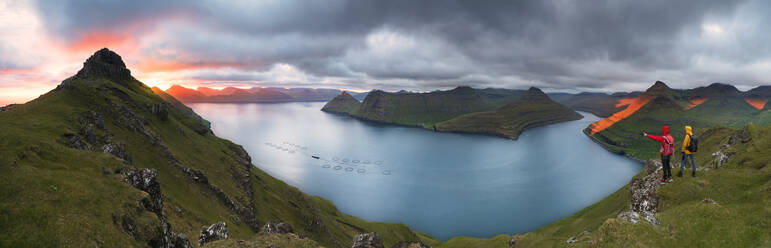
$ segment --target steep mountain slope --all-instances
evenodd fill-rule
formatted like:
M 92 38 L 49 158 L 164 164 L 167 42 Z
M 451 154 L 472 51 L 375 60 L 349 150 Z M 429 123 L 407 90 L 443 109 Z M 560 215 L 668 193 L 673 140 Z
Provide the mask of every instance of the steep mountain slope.
M 0 189 L 0 247 L 91 247 L 181 247 L 188 242 L 196 247 L 201 227 L 224 221 L 231 239 L 251 239 L 267 221 L 284 222 L 294 227 L 296 233 L 328 247 L 350 247 L 357 233 L 374 231 L 380 233 L 387 245 L 406 240 L 417 240 L 419 236 L 404 225 L 367 222 L 339 212 L 332 203 L 319 197 L 309 196 L 267 174 L 251 164 L 251 158 L 240 146 L 215 136 L 201 120 L 170 97 L 153 93 L 152 89 L 133 78 L 118 54 L 103 48 L 89 58 L 80 71 L 53 90 L 32 101 L 0 112 Z
M 376 90 L 367 94 L 360 106 L 354 111 L 345 113 L 363 119 L 380 122 L 407 125 L 429 127 L 436 123 L 447 120 L 468 113 L 478 112 L 496 109 L 520 97 L 525 91 L 497 89 L 474 89 L 463 86 L 447 91 L 435 91 L 427 93 L 417 93 L 404 91 L 392 93 Z
M 334 98 L 323 106 L 321 110 L 326 112 L 342 114 L 349 114 L 355 112 L 362 104 L 347 92 L 343 92 Z
M 569 108 L 557 103 L 552 100 L 538 88 L 530 88 L 521 98 L 504 106 L 494 110 L 467 114 L 439 123 L 435 125 L 436 130 L 441 131 L 488 134 L 506 137 L 512 139 L 516 139 L 522 131 L 531 128 L 559 122 L 581 119 L 582 116 Z
M 421 127 L 436 131 L 474 133 L 494 135 L 516 139 L 521 132 L 528 128 L 564 121 L 579 119 L 582 117 L 572 110 L 553 101 L 539 89 L 533 88 L 526 91 L 489 88 L 485 89 L 475 89 L 468 87 L 463 86 L 447 91 L 437 91 L 426 93 L 417 93 L 404 91 L 389 93 L 378 90 L 370 92 L 363 102 L 359 102 L 349 94 L 341 94 L 325 105 L 321 110 L 326 112 L 349 115 L 364 120 Z
M 767 111 L 757 109 L 746 102 L 744 94 L 732 86 L 718 83 L 703 87 L 690 90 L 672 90 L 662 82 L 658 82 L 637 98 L 627 99 L 630 103 L 626 109 L 619 112 L 610 117 L 592 124 L 584 131 L 596 141 L 610 150 L 640 159 L 655 156 L 658 148 L 640 134 L 644 131 L 655 134 L 660 132 L 661 126 L 669 125 L 677 145 L 683 138 L 683 127 L 688 124 L 696 129 L 707 128 L 720 125 L 736 128 L 752 123 L 763 125 L 771 124 L 771 117 Z
M 456 117 L 463 114 L 494 109 L 495 105 L 486 101 L 476 90 L 469 87 L 459 87 L 448 91 L 436 91 L 428 93 L 389 93 L 379 90 L 369 93 L 362 103 L 361 107 L 352 115 L 356 116 L 363 119 L 387 123 L 422 126 L 427 126 Z

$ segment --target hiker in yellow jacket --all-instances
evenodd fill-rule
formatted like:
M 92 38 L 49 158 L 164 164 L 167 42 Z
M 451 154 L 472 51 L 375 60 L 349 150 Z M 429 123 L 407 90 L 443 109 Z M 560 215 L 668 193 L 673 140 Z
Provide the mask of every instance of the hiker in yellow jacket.
M 682 177 L 683 172 L 685 169 L 686 158 L 690 158 L 690 161 L 692 169 L 692 177 L 695 177 L 696 166 L 694 160 L 694 154 L 688 149 L 691 144 L 691 138 L 693 135 L 692 126 L 685 126 L 685 132 L 686 134 L 684 138 L 683 143 L 681 150 L 682 154 L 682 160 L 680 166 L 680 170 L 677 175 L 678 177 Z

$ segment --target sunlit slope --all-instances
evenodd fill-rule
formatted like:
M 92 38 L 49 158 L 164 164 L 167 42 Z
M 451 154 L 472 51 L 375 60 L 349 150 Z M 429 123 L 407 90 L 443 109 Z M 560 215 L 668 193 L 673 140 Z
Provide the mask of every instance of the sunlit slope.
M 202 226 L 222 221 L 226 223 L 232 239 L 248 239 L 254 236 L 261 225 L 269 221 L 289 222 L 298 234 L 309 238 L 326 247 L 350 247 L 353 236 L 361 232 L 379 232 L 388 246 L 400 241 L 419 239 L 406 225 L 367 222 L 339 212 L 332 203 L 321 198 L 307 195 L 251 165 L 249 156 L 240 146 L 215 136 L 198 117 L 170 100 L 157 95 L 148 87 L 130 76 L 122 63 L 107 63 L 97 59 L 94 64 L 87 62 L 77 76 L 65 81 L 56 89 L 28 103 L 3 110 L 0 114 L 0 226 L 0 247 L 154 247 L 163 234 L 161 219 L 145 207 L 150 195 L 124 182 L 124 174 L 134 168 L 151 168 L 157 171 L 164 216 L 175 233 L 184 233 L 195 247 Z M 105 48 L 98 57 L 121 58 Z
M 634 100 L 626 109 L 615 114 L 609 118 L 597 122 L 589 126 L 585 132 L 608 149 L 640 159 L 656 155 L 659 147 L 642 136 L 642 132 L 660 135 L 662 125 L 669 125 L 676 142 L 676 146 L 679 150 L 678 144 L 683 138 L 685 125 L 689 125 L 697 129 L 702 129 L 720 125 L 736 128 L 752 123 L 763 125 L 771 125 L 771 119 L 767 110 L 758 109 L 745 101 L 746 95 L 729 85 L 715 84 L 705 87 L 684 91 L 677 91 L 669 89 L 665 84 L 657 84 Z

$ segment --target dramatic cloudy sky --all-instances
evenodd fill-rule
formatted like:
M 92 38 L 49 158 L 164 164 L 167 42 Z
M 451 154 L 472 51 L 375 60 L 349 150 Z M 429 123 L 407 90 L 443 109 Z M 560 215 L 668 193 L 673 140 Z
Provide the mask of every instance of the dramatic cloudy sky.
M 148 85 L 166 88 L 173 84 L 189 86 L 282 86 L 289 87 L 302 86 L 367 90 L 375 88 L 390 90 L 404 89 L 421 91 L 466 85 L 480 87 L 525 88 L 533 85 L 552 91 L 624 91 L 645 89 L 657 79 L 677 88 L 688 88 L 716 82 L 730 82 L 744 89 L 771 82 L 771 1 L 673 1 L 667 0 L 601 1 L 429 1 L 401 0 L 379 1 L 358 0 L 194 1 L 92 1 L 62 0 L 52 1 L 0 0 L 0 103 L 28 100 L 48 90 L 79 69 L 86 58 L 98 48 L 107 47 L 121 54 L 134 75 Z

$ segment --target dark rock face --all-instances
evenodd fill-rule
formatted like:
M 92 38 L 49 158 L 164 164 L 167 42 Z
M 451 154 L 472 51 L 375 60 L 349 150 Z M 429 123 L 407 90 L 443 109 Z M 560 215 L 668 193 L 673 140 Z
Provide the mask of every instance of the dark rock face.
M 63 135 L 67 140 L 67 144 L 68 146 L 76 149 L 93 151 L 95 149 L 79 136 L 73 133 L 67 133 Z
M 126 146 L 124 142 L 119 141 L 116 143 L 109 141 L 101 147 L 101 151 L 104 153 L 111 154 L 115 156 L 124 160 L 127 164 L 131 164 L 132 162 L 132 158 L 130 154 L 126 151 Z
M 271 222 L 266 223 L 261 229 L 259 233 L 262 234 L 281 234 L 294 233 L 294 232 L 293 228 L 289 224 L 282 222 L 277 223 Z
M 175 237 L 173 244 L 173 247 L 178 248 L 192 248 L 192 246 L 189 241 L 189 239 L 185 234 L 181 233 Z
M 131 75 L 129 70 L 126 67 L 120 56 L 116 53 L 106 48 L 104 48 L 99 50 L 86 60 L 83 67 L 74 77 L 77 78 L 106 78 L 118 83 L 124 83 L 130 80 L 135 80 Z
M 151 244 L 154 247 L 162 247 L 166 248 L 179 247 L 187 248 L 191 246 L 187 237 L 183 234 L 176 234 L 174 233 L 163 212 L 163 205 L 160 184 L 157 177 L 157 171 L 153 169 L 144 168 L 146 169 L 133 169 L 124 173 L 125 178 L 125 182 L 140 190 L 146 192 L 150 195 L 149 199 L 145 198 L 142 202 L 146 209 L 156 214 L 161 222 L 161 226 L 162 232 L 161 236 L 156 238 Z M 131 226 L 123 222 L 124 230 Z
M 151 196 L 149 202 L 146 202 L 145 207 L 150 211 L 159 214 L 162 212 L 162 198 L 160 184 L 157 179 L 157 173 L 155 169 L 150 169 L 147 168 L 143 169 L 138 169 L 130 170 L 125 173 L 125 181 L 134 187 L 146 192 Z
M 225 222 L 218 222 L 208 227 L 204 226 L 201 231 L 198 242 L 198 246 L 200 247 L 207 243 L 218 240 L 228 238 L 228 231 Z
M 418 241 L 403 241 L 397 243 L 390 247 L 393 248 L 432 248 L 422 242 Z
M 151 113 L 156 116 L 162 121 L 164 121 L 168 120 L 168 116 L 169 112 L 167 103 L 159 103 L 161 104 L 151 105 L 149 106 Z
M 354 237 L 354 241 L 352 247 L 353 248 L 382 248 L 384 247 L 381 236 L 380 235 L 374 232 L 370 232 L 372 233 L 365 233 L 359 234 Z

